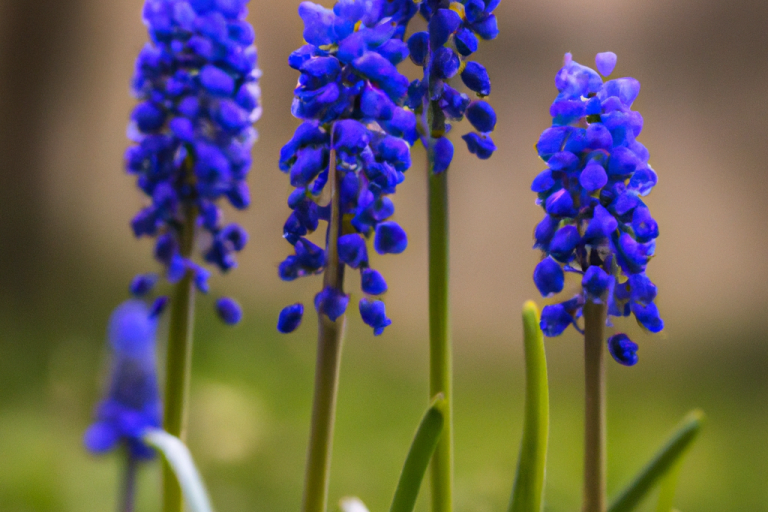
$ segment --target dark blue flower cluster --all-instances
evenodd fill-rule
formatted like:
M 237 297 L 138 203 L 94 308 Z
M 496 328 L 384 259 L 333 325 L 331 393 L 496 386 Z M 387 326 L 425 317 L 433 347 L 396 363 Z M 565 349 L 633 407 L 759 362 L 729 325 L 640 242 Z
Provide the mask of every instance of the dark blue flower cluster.
M 110 383 L 107 396 L 97 407 L 95 423 L 85 432 L 84 443 L 92 453 L 102 453 L 110 450 L 120 443 L 125 444 L 133 457 L 141 459 L 151 458 L 154 452 L 142 442 L 141 438 L 147 429 L 159 428 L 161 421 L 161 411 L 156 372 L 155 343 L 157 319 L 143 301 L 133 299 L 125 302 L 116 308 L 109 321 L 108 334 L 113 359 Z
M 535 247 L 543 251 L 544 257 L 533 272 L 534 282 L 544 297 L 560 293 L 564 287 L 564 271 L 582 274 L 582 294 L 560 304 L 547 306 L 542 310 L 541 326 L 546 336 L 558 336 L 570 325 L 576 326 L 586 301 L 607 303 L 608 315 L 623 316 L 634 314 L 640 324 L 652 332 L 659 332 L 664 326 L 654 301 L 658 290 L 646 275 L 646 266 L 653 255 L 659 230 L 642 198 L 649 194 L 657 182 L 657 175 L 648 163 L 649 154 L 645 146 L 636 140 L 643 127 L 643 117 L 630 107 L 640 91 L 640 83 L 632 77 L 604 81 L 596 71 L 573 61 L 570 54 L 566 54 L 564 66 L 558 73 L 555 81 L 559 94 L 550 108 L 552 127 L 545 130 L 536 145 L 539 155 L 549 166 L 534 179 L 532 188 L 546 214 L 535 230 Z M 628 339 L 616 338 L 610 352 L 623 364 L 635 364 L 637 346 Z M 596 55 L 597 68 L 604 77 L 610 75 L 616 63 L 616 54 L 608 52 Z
M 225 272 L 236 266 L 235 254 L 247 244 L 248 235 L 238 224 L 224 225 L 217 200 L 224 196 L 237 210 L 246 208 L 250 201 L 246 178 L 251 165 L 250 149 L 258 135 L 251 125 L 260 117 L 257 59 L 252 26 L 245 20 L 247 0 L 146 0 L 143 15 L 151 40 L 138 55 L 132 86 L 134 94 L 140 101 L 130 117 L 129 136 L 136 144 L 127 150 L 125 159 L 128 172 L 137 176 L 138 187 L 151 199 L 151 204 L 140 211 L 132 221 L 134 235 L 156 237 L 155 258 L 166 267 L 167 280 L 175 284 L 191 271 L 198 290 L 207 293 L 209 272 L 190 258 L 194 245 L 183 238 L 194 238 L 194 232 L 182 236 L 182 231 L 198 231 L 198 243 L 204 242 L 203 259 Z M 150 292 L 152 279 L 139 277 L 130 288 L 136 295 Z
M 441 116 L 432 120 L 432 126 L 424 127 L 423 144 L 432 149 L 434 173 L 444 172 L 450 164 L 454 151 L 452 143 L 445 136 L 452 126 L 444 120 L 459 121 L 466 117 L 479 133 L 471 132 L 462 136 L 470 152 L 481 159 L 488 159 L 497 148 L 489 135 L 495 128 L 497 118 L 494 110 L 483 98 L 491 93 L 491 83 L 485 67 L 474 61 L 467 60 L 478 48 L 478 39 L 492 40 L 499 34 L 496 17 L 493 12 L 501 0 L 462 0 L 458 2 L 449 2 L 445 0 L 424 0 L 420 5 L 420 13 L 428 23 L 428 31 L 414 33 L 408 40 L 411 60 L 424 68 L 424 79 L 412 81 L 409 87 L 408 104 L 416 113 L 424 113 L 427 103 L 433 103 L 433 116 Z M 480 99 L 471 100 L 469 96 L 449 86 L 445 81 L 459 74 L 464 85 Z
M 322 273 L 327 266 L 326 251 L 305 237 L 317 229 L 320 220 L 330 221 L 330 206 L 323 194 L 329 177 L 329 165 L 334 165 L 339 176 L 339 198 L 342 226 L 338 244 L 339 263 L 361 271 L 362 292 L 373 299 L 363 298 L 360 303 L 361 317 L 378 335 L 392 322 L 386 317 L 384 302 L 375 298 L 387 291 L 387 285 L 380 273 L 370 267 L 367 240 L 373 237 L 373 248 L 378 254 L 401 253 L 407 247 L 407 234 L 395 221 L 387 220 L 394 214 L 394 206 L 388 195 L 393 194 L 410 166 L 410 147 L 418 138 L 415 113 L 403 107 L 408 92 L 408 79 L 397 71 L 397 65 L 408 56 L 408 48 L 402 39 L 407 23 L 417 10 L 412 0 L 338 0 L 332 11 L 310 2 L 302 2 L 298 12 L 305 24 L 304 37 L 306 44 L 291 54 L 288 65 L 301 72 L 292 106 L 292 114 L 303 121 L 292 138 L 281 150 L 279 169 L 289 174 L 294 189 L 287 202 L 292 211 L 284 226 L 284 238 L 294 246 L 294 254 L 287 257 L 279 266 L 279 276 L 288 282 L 302 276 Z M 334 321 L 346 311 L 350 297 L 336 289 L 326 288 L 315 297 L 315 308 Z M 296 304 L 286 307 L 279 316 L 278 330 L 291 333 L 300 324 L 304 306 Z

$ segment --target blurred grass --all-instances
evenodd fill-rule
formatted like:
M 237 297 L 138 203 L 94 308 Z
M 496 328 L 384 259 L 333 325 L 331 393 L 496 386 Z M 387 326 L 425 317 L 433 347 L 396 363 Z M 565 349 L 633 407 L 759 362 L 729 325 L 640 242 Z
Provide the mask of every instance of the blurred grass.
M 764 429 L 768 419 L 765 334 L 743 330 L 736 335 L 724 329 L 728 343 L 715 344 L 721 333 L 711 332 L 697 340 L 649 342 L 638 366 L 628 369 L 611 363 L 609 371 L 609 493 L 617 490 L 641 467 L 683 415 L 695 405 L 704 409 L 710 419 L 684 465 L 676 503 L 681 511 L 768 510 L 768 445 Z M 208 485 L 217 511 L 287 511 L 299 509 L 314 367 L 314 314 L 307 314 L 306 324 L 293 336 L 277 336 L 272 320 L 251 310 L 245 323 L 233 329 L 224 328 L 201 307 L 194 364 L 190 445 Z M 115 456 L 92 458 L 81 447 L 81 437 L 99 394 L 99 371 L 104 365 L 101 317 L 95 313 L 85 333 L 74 336 L 42 326 L 19 331 L 18 325 L 35 325 L 3 318 L 0 351 L 0 508 L 5 512 L 113 510 L 120 464 Z M 373 512 L 387 509 L 412 435 L 427 403 L 426 340 L 374 337 L 352 317 L 343 360 L 330 494 L 332 503 L 349 494 L 360 496 Z M 508 503 L 520 439 L 523 389 L 521 334 L 514 331 L 500 347 L 470 339 L 456 339 L 455 378 L 456 508 L 462 512 L 503 511 Z M 546 342 L 550 364 L 552 420 L 545 511 L 577 511 L 580 504 L 582 425 L 581 347 L 575 335 Z M 158 473 L 155 463 L 142 470 L 139 511 L 157 511 Z M 415 510 L 426 512 L 424 495 Z

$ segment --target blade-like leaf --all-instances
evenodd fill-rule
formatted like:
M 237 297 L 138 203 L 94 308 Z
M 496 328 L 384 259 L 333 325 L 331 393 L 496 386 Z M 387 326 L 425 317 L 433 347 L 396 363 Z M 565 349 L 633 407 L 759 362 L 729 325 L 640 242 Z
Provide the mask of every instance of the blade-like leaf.
M 419 490 L 425 473 L 443 429 L 445 415 L 444 411 L 447 403 L 441 392 L 435 398 L 423 417 L 415 435 L 401 473 L 390 510 L 390 512 L 412 512 L 415 505 Z
M 206 490 L 188 449 L 180 439 L 160 429 L 153 429 L 144 434 L 143 441 L 157 450 L 163 455 L 174 472 L 178 481 L 189 509 L 193 512 L 213 512 Z
M 660 491 L 657 506 L 657 512 L 674 512 L 673 503 L 678 479 L 682 465 L 682 459 L 679 459 L 662 479 L 660 486 Z
M 546 359 L 542 332 L 539 325 L 539 312 L 534 302 L 528 300 L 523 307 L 524 341 L 526 368 L 526 389 L 524 427 L 516 475 L 508 512 L 540 512 L 542 508 L 549 426 L 549 397 Z
M 704 413 L 699 410 L 694 410 L 688 414 L 670 437 L 667 442 L 657 453 L 654 457 L 638 474 L 632 482 L 623 489 L 609 507 L 607 512 L 629 512 L 637 506 L 654 485 L 660 482 L 661 478 L 668 474 L 675 464 L 679 462 L 698 434 L 704 422 Z

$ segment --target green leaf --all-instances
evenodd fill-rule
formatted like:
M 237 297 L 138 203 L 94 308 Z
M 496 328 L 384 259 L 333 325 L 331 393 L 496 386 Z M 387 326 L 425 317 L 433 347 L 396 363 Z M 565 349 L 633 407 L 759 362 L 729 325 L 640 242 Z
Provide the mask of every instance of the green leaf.
M 660 486 L 661 487 L 657 506 L 657 512 L 674 512 L 673 503 L 678 479 L 682 465 L 682 458 L 680 458 L 662 479 Z
M 160 429 L 151 429 L 143 437 L 143 442 L 153 447 L 163 455 L 176 476 L 187 504 L 191 512 L 213 512 L 204 484 L 196 468 L 188 448 L 176 437 Z
M 699 410 L 694 410 L 687 415 L 673 433 L 665 444 L 654 457 L 638 474 L 632 482 L 623 489 L 609 507 L 607 512 L 627 512 L 633 510 L 642 500 L 645 496 L 661 479 L 669 474 L 671 469 L 682 460 L 682 457 L 698 435 L 705 418 L 704 413 Z
M 440 438 L 444 424 L 446 401 L 441 392 L 435 398 L 423 417 L 415 435 L 401 473 L 390 510 L 390 512 L 412 512 L 416 502 L 421 483 L 433 453 Z
M 546 359 L 542 332 L 539 325 L 539 314 L 537 306 L 531 300 L 523 305 L 524 343 L 526 367 L 526 389 L 524 427 L 516 475 L 508 512 L 538 512 L 542 510 L 547 448 L 549 428 L 549 396 Z

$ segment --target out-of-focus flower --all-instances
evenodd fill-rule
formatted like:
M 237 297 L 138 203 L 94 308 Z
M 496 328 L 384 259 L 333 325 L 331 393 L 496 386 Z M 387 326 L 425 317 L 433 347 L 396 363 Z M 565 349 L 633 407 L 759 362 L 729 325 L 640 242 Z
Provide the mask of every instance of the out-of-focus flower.
M 121 443 L 127 447 L 132 457 L 143 459 L 151 458 L 154 452 L 142 442 L 141 438 L 147 429 L 159 428 L 161 421 L 161 412 L 156 370 L 155 341 L 158 317 L 152 315 L 144 302 L 133 299 L 125 302 L 116 308 L 109 321 L 108 336 L 112 357 L 110 381 L 107 395 L 97 407 L 95 421 L 86 432 L 84 438 L 85 446 L 93 453 L 105 453 Z
M 137 178 L 137 185 L 152 201 L 134 217 L 131 224 L 135 235 L 156 237 L 154 256 L 165 267 L 167 280 L 174 284 L 190 272 L 198 289 L 207 293 L 209 272 L 191 259 L 197 233 L 197 246 L 203 246 L 202 259 L 224 272 L 236 266 L 235 253 L 243 249 L 249 239 L 244 229 L 236 224 L 223 225 L 218 199 L 225 198 L 237 209 L 244 209 L 251 203 L 246 178 L 251 165 L 250 148 L 258 136 L 252 125 L 260 116 L 257 58 L 253 27 L 245 20 L 247 0 L 212 1 L 146 0 L 143 15 L 151 41 L 140 51 L 131 87 L 139 102 L 132 114 L 127 134 L 135 144 L 125 154 L 126 170 Z M 137 295 L 147 294 L 153 283 L 137 277 L 130 290 Z

